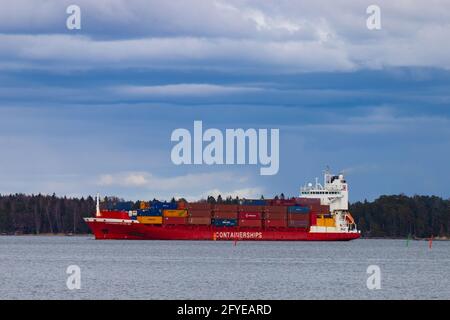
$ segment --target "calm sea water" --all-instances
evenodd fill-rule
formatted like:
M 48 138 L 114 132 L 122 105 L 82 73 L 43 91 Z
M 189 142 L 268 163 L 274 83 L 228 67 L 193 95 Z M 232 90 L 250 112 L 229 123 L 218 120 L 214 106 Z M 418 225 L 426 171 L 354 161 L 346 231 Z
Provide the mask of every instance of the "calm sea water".
M 0 240 L 0 299 L 317 299 L 435 299 L 439 298 L 450 299 L 450 241 L 435 241 L 430 251 L 427 241 L 410 241 L 408 247 L 405 240 L 357 240 L 349 242 L 238 242 L 236 247 L 233 242 L 167 241 L 97 241 L 87 236 L 74 237 L 42 236 L 2 236 Z M 69 290 L 66 285 L 67 277 L 66 270 L 69 265 L 79 265 L 81 272 L 81 290 Z M 368 290 L 366 283 L 368 277 L 367 270 L 369 265 L 378 265 L 381 271 L 381 290 Z

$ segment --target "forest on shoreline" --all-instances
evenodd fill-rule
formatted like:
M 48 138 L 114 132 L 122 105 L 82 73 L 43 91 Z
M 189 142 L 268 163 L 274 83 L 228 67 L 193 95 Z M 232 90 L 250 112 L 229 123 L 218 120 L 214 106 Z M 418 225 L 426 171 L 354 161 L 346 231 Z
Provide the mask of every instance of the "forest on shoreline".
M 350 205 L 350 210 L 364 237 L 376 237 L 399 238 L 409 237 L 416 238 L 440 237 L 444 238 L 450 236 L 450 199 L 446 200 L 435 196 L 384 195 L 372 201 L 355 202 Z M 54 195 L 35 195 L 15 194 L 13 195 L 0 195 L 0 234 L 86 234 L 90 232 L 88 227 L 82 218 L 92 216 L 95 212 L 95 201 L 93 197 L 77 198 L 58 197 Z M 208 201 L 220 201 L 224 203 L 236 200 L 230 198 L 225 200 L 208 197 Z M 109 197 L 106 202 L 117 200 L 117 198 Z

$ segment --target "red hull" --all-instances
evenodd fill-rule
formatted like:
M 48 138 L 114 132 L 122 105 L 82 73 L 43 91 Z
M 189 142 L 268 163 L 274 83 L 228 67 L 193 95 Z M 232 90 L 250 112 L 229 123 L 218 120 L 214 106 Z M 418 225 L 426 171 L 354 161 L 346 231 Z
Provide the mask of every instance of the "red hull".
M 356 239 L 360 237 L 360 233 L 334 233 L 330 232 L 324 233 L 310 233 L 308 229 L 283 227 L 277 228 L 231 227 L 202 226 L 186 225 L 150 225 L 133 222 L 125 220 L 111 222 L 102 219 L 96 220 L 91 219 L 86 221 L 94 234 L 96 239 L 161 240 L 248 240 L 271 241 L 346 241 Z

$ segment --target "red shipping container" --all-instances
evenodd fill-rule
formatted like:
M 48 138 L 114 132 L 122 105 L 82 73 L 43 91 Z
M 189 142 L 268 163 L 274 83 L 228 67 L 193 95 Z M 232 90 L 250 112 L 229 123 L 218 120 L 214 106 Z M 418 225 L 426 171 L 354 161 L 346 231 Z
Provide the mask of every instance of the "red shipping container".
M 295 200 L 296 204 L 303 206 L 314 205 L 320 205 L 320 199 L 314 198 L 296 198 Z
M 187 203 L 186 206 L 187 209 L 202 210 L 211 210 L 212 206 L 210 203 L 204 202 L 195 202 L 193 203 Z
M 212 216 L 212 211 L 208 209 L 209 210 L 192 209 L 188 209 L 188 216 L 191 217 L 206 217 L 211 218 Z
M 239 219 L 259 219 L 260 221 L 262 214 L 259 212 L 239 212 Z
M 210 225 L 211 223 L 211 218 L 209 217 L 191 217 L 187 219 L 187 223 L 193 225 Z
M 238 209 L 238 205 L 236 204 L 214 204 L 213 207 L 214 210 L 217 211 L 237 211 Z
M 310 214 L 305 214 L 292 213 L 288 214 L 288 220 L 293 221 L 309 221 L 310 219 Z
M 265 207 L 266 206 L 254 205 L 241 205 L 238 207 L 238 211 L 249 212 L 263 212 Z
M 292 198 L 294 199 L 275 199 L 269 200 L 269 204 L 272 206 L 294 206 L 296 203 L 296 199 Z
M 187 223 L 187 218 L 183 217 L 164 217 L 163 219 L 163 223 L 167 225 L 182 225 Z
M 287 220 L 283 219 L 268 219 L 264 221 L 265 228 L 266 227 L 287 227 Z
M 213 217 L 219 219 L 237 219 L 238 217 L 238 212 L 236 211 L 214 211 L 213 213 Z
M 269 212 L 273 213 L 277 212 L 278 213 L 286 213 L 287 211 L 287 207 L 285 206 L 264 206 L 264 212 Z
M 274 219 L 281 220 L 279 219 L 286 220 L 287 218 L 287 213 L 285 212 L 265 212 L 264 214 L 264 218 L 267 219 Z
M 256 227 L 261 228 L 262 226 L 262 220 L 252 219 L 240 219 L 239 222 L 239 226 L 242 227 Z

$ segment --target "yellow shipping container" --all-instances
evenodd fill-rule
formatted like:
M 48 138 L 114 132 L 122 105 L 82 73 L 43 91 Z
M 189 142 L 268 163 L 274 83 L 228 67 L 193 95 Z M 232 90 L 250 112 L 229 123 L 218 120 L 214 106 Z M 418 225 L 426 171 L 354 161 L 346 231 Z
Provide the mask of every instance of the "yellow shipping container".
M 163 210 L 163 213 L 164 217 L 187 217 L 187 210 L 183 209 L 178 209 L 176 210 Z
M 162 224 L 163 221 L 161 216 L 138 216 L 137 219 L 140 223 L 147 224 Z
M 331 227 L 335 227 L 335 220 L 332 218 L 317 218 L 317 226 Z

